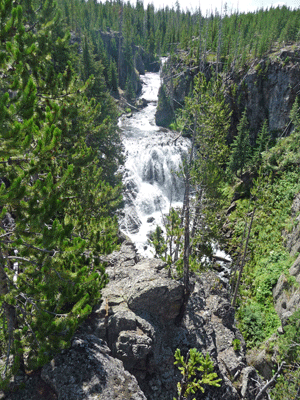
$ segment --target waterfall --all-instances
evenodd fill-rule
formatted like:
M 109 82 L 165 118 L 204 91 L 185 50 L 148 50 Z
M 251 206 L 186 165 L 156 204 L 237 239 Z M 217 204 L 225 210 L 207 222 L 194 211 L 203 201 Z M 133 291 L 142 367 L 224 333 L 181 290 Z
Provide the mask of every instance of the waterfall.
M 163 216 L 169 211 L 170 207 L 182 206 L 184 191 L 183 179 L 179 174 L 183 158 L 187 156 L 190 144 L 187 138 L 178 137 L 178 133 L 169 131 L 155 125 L 155 115 L 160 79 L 159 73 L 145 73 L 141 97 L 149 102 L 145 108 L 135 113 L 129 118 L 122 116 L 119 121 L 125 153 L 125 163 L 123 173 L 124 195 L 125 206 L 123 214 L 120 218 L 120 228 L 135 243 L 138 250 L 144 256 L 153 256 L 151 249 L 147 243 L 149 233 L 155 229 L 156 225 L 163 226 Z

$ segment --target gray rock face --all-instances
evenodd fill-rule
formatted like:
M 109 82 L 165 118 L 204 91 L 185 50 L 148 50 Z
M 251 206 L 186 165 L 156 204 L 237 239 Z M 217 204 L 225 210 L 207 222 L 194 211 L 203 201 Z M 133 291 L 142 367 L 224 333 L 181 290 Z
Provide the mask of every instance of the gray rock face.
M 296 93 L 293 89 L 299 80 L 300 75 L 299 62 L 284 65 L 280 59 L 268 63 L 266 60 L 261 60 L 260 63 L 250 69 L 244 79 L 244 87 L 240 86 L 239 93 L 242 97 L 242 107 L 247 107 L 247 116 L 249 121 L 250 129 L 255 136 L 262 125 L 264 120 L 268 118 L 269 127 L 270 131 L 276 133 L 284 130 L 289 120 L 290 111 L 295 100 Z
M 249 123 L 252 144 L 254 144 L 258 133 L 265 119 L 267 119 L 269 124 L 269 128 L 272 134 L 277 134 L 285 129 L 289 121 L 289 115 L 296 96 L 298 84 L 300 77 L 300 59 L 298 55 L 300 52 L 300 47 L 293 49 L 291 47 L 280 52 L 272 54 L 261 60 L 255 60 L 248 70 L 242 70 L 238 71 L 234 74 L 228 74 L 224 79 L 228 92 L 226 98 L 232 111 L 232 122 L 229 135 L 232 139 L 236 134 L 236 126 L 244 109 L 247 108 L 247 116 Z M 188 95 L 192 81 L 199 70 L 196 66 L 189 68 L 182 62 L 176 60 L 176 74 L 181 73 L 174 84 L 173 93 L 173 108 L 176 109 L 183 106 L 184 101 L 184 97 Z M 159 92 L 159 106 L 157 110 L 156 120 L 157 125 L 168 126 L 174 116 L 170 104 L 171 93 L 170 72 L 165 74 L 164 86 L 164 90 Z M 215 68 L 215 64 L 205 63 L 206 79 L 210 79 L 211 75 L 207 73 L 211 68 Z M 287 134 L 291 131 L 292 126 L 288 126 Z M 236 85 L 236 93 L 231 89 Z M 286 62 L 287 53 L 290 61 Z
M 50 385 L 55 391 L 58 396 L 58 400 L 82 400 L 80 399 L 94 400 L 98 399 L 105 400 L 146 400 L 146 398 L 140 389 L 135 378 L 125 371 L 121 361 L 109 356 L 110 350 L 101 340 L 92 335 L 79 335 L 74 337 L 71 348 L 58 355 L 47 365 L 43 367 L 41 375 L 42 379 Z
M 284 235 L 286 239 L 286 246 L 291 255 L 294 256 L 300 251 L 300 197 L 300 192 L 295 198 L 293 202 L 291 213 L 291 217 L 294 221 L 294 225 L 292 231 L 288 233 L 285 233 Z
M 279 338 L 275 332 L 269 339 L 264 342 L 263 348 L 254 348 L 247 352 L 247 360 L 248 364 L 254 367 L 264 379 L 269 380 L 273 377 L 273 370 L 277 368 L 277 359 L 278 349 L 274 343 Z
M 281 320 L 283 327 L 287 322 L 288 318 L 297 310 L 300 308 L 300 290 L 298 285 L 294 285 L 285 275 L 281 275 L 276 285 L 273 290 L 273 295 L 275 308 L 278 315 Z M 291 214 L 291 218 L 294 226 L 291 232 L 284 234 L 286 241 L 286 246 L 291 255 L 294 256 L 300 251 L 300 202 L 300 193 L 296 195 L 292 205 Z M 290 276 L 294 277 L 297 283 L 300 284 L 300 254 L 289 270 Z
M 82 332 L 93 334 L 106 341 L 112 352 L 112 356 L 121 360 L 128 371 L 137 378 L 139 385 L 147 398 L 153 400 L 172 400 L 176 393 L 176 385 L 181 376 L 174 364 L 174 351 L 179 347 L 184 355 L 189 349 L 195 347 L 204 353 L 208 352 L 214 361 L 216 373 L 223 379 L 221 388 L 206 388 L 205 395 L 212 400 L 233 400 L 241 398 L 242 378 L 246 366 L 244 341 L 240 333 L 234 326 L 234 311 L 230 304 L 226 290 L 220 280 L 211 272 L 192 279 L 193 289 L 186 307 L 182 321 L 177 321 L 183 302 L 183 286 L 181 282 L 170 278 L 163 262 L 156 259 L 137 259 L 133 244 L 127 241 L 123 243 L 120 252 L 116 252 L 107 258 L 109 265 L 106 270 L 110 278 L 110 283 L 102 290 L 102 302 L 89 319 L 81 328 Z M 233 350 L 232 341 L 237 338 L 241 341 L 241 349 L 238 353 Z M 233 379 L 238 380 L 233 385 Z M 200 393 L 197 398 L 203 398 Z
M 281 321 L 283 326 L 286 325 L 288 319 L 294 312 L 300 308 L 300 289 L 289 282 L 285 275 L 281 275 L 273 291 L 273 295 L 275 307 L 275 309 Z M 295 269 L 295 266 L 294 266 L 298 258 L 289 271 Z M 299 274 L 298 277 L 299 280 Z
M 300 254 L 292 266 L 289 271 L 290 275 L 295 277 L 296 281 L 300 284 Z

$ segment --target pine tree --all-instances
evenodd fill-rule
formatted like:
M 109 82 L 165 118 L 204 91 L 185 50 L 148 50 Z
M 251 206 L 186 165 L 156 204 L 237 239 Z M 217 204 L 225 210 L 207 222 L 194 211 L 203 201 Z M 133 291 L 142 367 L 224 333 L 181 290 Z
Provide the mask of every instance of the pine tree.
M 126 98 L 130 101 L 134 100 L 135 99 L 135 95 L 132 83 L 130 77 L 128 76 L 126 81 L 125 90 Z
M 109 77 L 110 75 L 110 87 L 112 91 L 117 92 L 118 88 L 118 81 L 117 70 L 117 66 L 115 61 L 111 59 L 110 64 Z
M 159 226 L 157 226 L 155 230 L 155 231 L 152 232 L 149 239 L 149 243 L 154 246 L 155 252 L 154 257 L 156 257 L 160 258 L 164 255 L 167 248 L 167 245 L 164 237 L 162 228 Z
M 244 169 L 249 161 L 250 160 L 251 150 L 250 140 L 249 133 L 247 117 L 247 111 L 245 110 L 242 115 L 241 119 L 237 127 L 238 133 L 231 145 L 231 153 L 228 164 L 228 170 L 232 173 L 237 175 L 240 171 L 240 177 L 242 177 Z
M 264 121 L 262 128 L 259 133 L 257 138 L 253 156 L 252 161 L 254 167 L 258 168 L 260 165 L 262 161 L 262 152 L 266 150 L 267 150 L 268 144 L 270 140 L 270 135 L 267 121 Z
M 205 357 L 195 348 L 189 350 L 186 359 L 181 354 L 180 349 L 176 349 L 174 356 L 176 361 L 173 363 L 178 366 L 178 368 L 182 375 L 182 380 L 177 385 L 177 392 L 178 396 L 177 399 L 173 398 L 173 400 L 184 400 L 190 398 L 190 395 L 194 395 L 198 391 L 205 392 L 203 385 L 205 384 L 211 386 L 220 387 L 221 379 L 217 378 L 217 373 L 213 372 L 214 366 L 208 352 Z
M 99 298 L 101 289 L 106 281 L 104 270 L 99 261 L 99 255 L 113 251 L 117 242 L 117 222 L 111 215 L 120 203 L 120 187 L 112 188 L 104 179 L 99 148 L 88 146 L 88 140 L 106 131 L 111 132 L 110 122 L 103 114 L 96 125 L 95 102 L 84 97 L 85 86 L 79 82 L 71 65 L 71 56 L 75 58 L 68 46 L 67 36 L 59 26 L 59 13 L 52 0 L 44 1 L 38 9 L 34 10 L 31 1 L 17 3 L 7 0 L 0 10 L 1 24 L 0 39 L 0 69 L 2 73 L 0 103 L 1 146 L 0 179 L 0 301 L 5 330 L 0 334 L 1 349 L 6 353 L 6 365 L 0 376 L 5 381 L 17 368 L 24 368 L 24 352 L 30 350 L 26 358 L 27 368 L 31 369 L 43 364 L 58 350 L 67 346 L 76 327 L 91 311 L 92 306 Z M 69 60 L 56 55 L 56 49 L 66 47 L 66 55 L 71 55 Z M 109 167 L 110 160 L 108 151 L 108 160 L 102 161 L 103 168 Z M 8 370 L 8 361 L 13 354 L 13 368 Z M 108 135 L 106 142 L 113 148 L 112 138 Z

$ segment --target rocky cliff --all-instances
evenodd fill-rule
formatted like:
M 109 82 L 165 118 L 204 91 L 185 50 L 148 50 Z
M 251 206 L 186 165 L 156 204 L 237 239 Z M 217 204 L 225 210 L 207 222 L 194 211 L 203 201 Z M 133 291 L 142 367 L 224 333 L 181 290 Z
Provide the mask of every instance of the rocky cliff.
M 139 259 L 133 244 L 126 240 L 119 250 L 105 259 L 108 264 L 107 271 L 110 281 L 102 293 L 102 301 L 89 318 L 79 329 L 73 339 L 71 348 L 63 351 L 48 364 L 44 366 L 38 377 L 38 385 L 48 388 L 46 393 L 52 393 L 50 399 L 63 399 L 142 400 L 172 400 L 176 392 L 176 384 L 180 379 L 180 375 L 174 363 L 174 352 L 178 347 L 184 355 L 190 348 L 195 347 L 204 353 L 209 353 L 215 364 L 215 370 L 223 382 L 220 388 L 207 387 L 204 395 L 200 392 L 195 398 L 200 399 L 223 400 L 252 399 L 257 390 L 259 379 L 253 367 L 246 367 L 245 346 L 242 336 L 234 324 L 234 311 L 230 304 L 226 288 L 220 279 L 212 271 L 191 277 L 193 288 L 182 319 L 178 319 L 183 303 L 183 286 L 182 281 L 170 278 L 163 262 L 156 259 Z M 27 379 L 24 390 L 7 395 L 6 399 L 12 400 L 33 398 L 39 400 L 47 397 L 34 397 L 34 382 Z M 233 344 L 234 339 L 239 339 L 240 346 L 234 349 Z
M 229 138 L 235 135 L 237 123 L 243 111 L 247 107 L 247 115 L 253 144 L 264 120 L 268 119 L 270 132 L 275 136 L 284 132 L 289 133 L 292 128 L 289 124 L 289 114 L 300 87 L 300 46 L 289 46 L 279 51 L 272 52 L 260 60 L 256 59 L 250 65 L 234 73 L 223 74 L 224 81 L 227 88 L 227 99 L 232 111 L 232 121 Z M 182 55 L 181 61 L 176 60 L 176 64 L 169 64 L 163 77 L 164 83 L 159 95 L 159 105 L 156 116 L 157 125 L 168 126 L 174 116 L 172 110 L 179 108 L 184 104 L 184 98 L 190 91 L 194 77 L 199 71 L 198 66 L 187 65 Z M 213 63 L 205 63 L 204 70 L 207 79 L 210 79 L 211 70 L 215 67 Z M 174 75 L 173 86 L 173 105 L 170 101 L 172 91 L 170 75 Z
M 176 384 L 181 378 L 174 364 L 174 353 L 177 347 L 184 353 L 194 347 L 203 352 L 208 352 L 214 361 L 218 375 L 222 380 L 221 388 L 206 388 L 206 395 L 213 399 L 227 399 L 252 398 L 249 393 L 255 388 L 249 374 L 253 377 L 256 372 L 251 368 L 247 368 L 245 357 L 245 345 L 241 335 L 234 325 L 234 311 L 230 304 L 226 288 L 217 276 L 210 272 L 192 278 L 193 288 L 182 321 L 178 320 L 183 302 L 183 286 L 181 281 L 170 279 L 164 263 L 156 259 L 138 259 L 132 242 L 125 242 L 119 252 L 112 255 L 108 261 L 110 265 L 107 270 L 111 281 L 103 291 L 103 302 L 90 322 L 84 327 L 85 331 L 93 332 L 107 342 L 112 351 L 113 356 L 123 361 L 125 368 L 136 377 L 142 390 L 149 400 L 172 400 L 176 390 Z M 233 339 L 238 339 L 241 344 L 239 351 L 233 349 Z M 200 393 L 197 398 L 204 398 Z
M 282 274 L 273 290 L 273 295 L 275 308 L 283 326 L 287 323 L 288 319 L 294 312 L 300 308 L 300 290 L 299 286 L 300 282 L 300 255 L 299 255 L 289 270 L 289 276 Z M 292 230 L 288 233 L 284 233 L 286 246 L 291 256 L 296 256 L 300 250 L 300 192 L 295 197 L 292 206 L 291 214 Z

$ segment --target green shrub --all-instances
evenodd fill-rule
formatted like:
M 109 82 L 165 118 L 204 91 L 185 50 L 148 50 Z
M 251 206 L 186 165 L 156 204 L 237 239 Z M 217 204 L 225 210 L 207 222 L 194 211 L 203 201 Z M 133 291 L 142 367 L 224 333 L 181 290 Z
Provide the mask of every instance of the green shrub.
M 269 303 L 265 305 L 261 305 L 254 301 L 250 301 L 244 306 L 240 307 L 237 314 L 239 321 L 238 326 L 246 341 L 249 348 L 256 346 L 260 344 L 265 340 L 272 335 L 272 334 L 280 324 L 280 321 L 272 303 Z
M 287 364 L 283 372 L 276 382 L 276 386 L 271 392 L 273 400 L 287 400 L 299 398 L 300 392 L 300 315 L 300 308 L 290 317 L 288 323 L 284 328 L 284 334 L 278 338 L 277 346 L 279 351 L 278 362 L 285 361 Z
M 240 351 L 241 347 L 241 343 L 239 339 L 234 339 L 232 343 L 234 351 L 236 352 Z
M 177 365 L 183 377 L 181 381 L 177 383 L 178 400 L 188 399 L 190 394 L 194 395 L 199 390 L 204 394 L 204 385 L 207 385 L 216 387 L 220 387 L 221 379 L 217 379 L 217 375 L 214 371 L 214 365 L 207 352 L 206 357 L 205 357 L 195 348 L 189 350 L 188 356 L 185 359 L 181 354 L 180 349 L 175 350 L 175 360 L 174 364 Z

